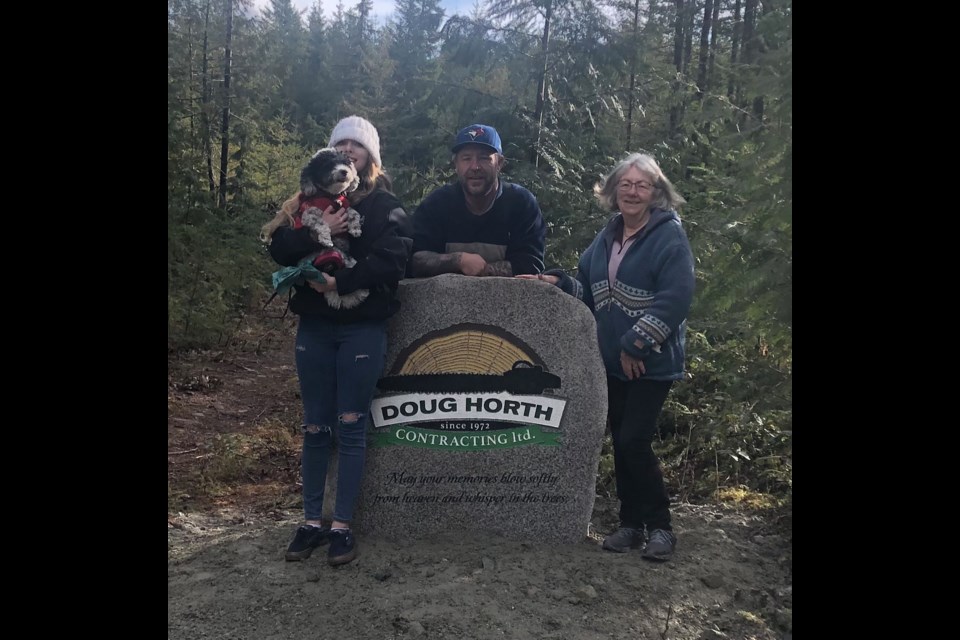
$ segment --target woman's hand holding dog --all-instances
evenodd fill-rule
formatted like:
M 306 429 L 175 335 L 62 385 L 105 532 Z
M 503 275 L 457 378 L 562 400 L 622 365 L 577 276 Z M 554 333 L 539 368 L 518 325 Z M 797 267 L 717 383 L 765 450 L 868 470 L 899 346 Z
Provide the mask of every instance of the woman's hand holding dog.
M 331 291 L 336 291 L 336 279 L 332 275 L 324 274 L 324 282 L 320 282 L 311 280 L 307 281 L 308 285 L 319 293 L 325 293 Z
M 346 209 L 341 208 L 334 213 L 332 204 L 322 213 L 322 220 L 330 229 L 332 235 L 337 235 L 347 231 Z

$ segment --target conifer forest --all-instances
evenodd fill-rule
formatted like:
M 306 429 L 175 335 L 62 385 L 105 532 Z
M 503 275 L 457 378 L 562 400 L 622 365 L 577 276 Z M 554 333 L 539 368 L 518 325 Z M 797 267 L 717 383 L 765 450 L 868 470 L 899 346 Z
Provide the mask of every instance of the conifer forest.
M 650 152 L 688 203 L 679 212 L 696 258 L 697 291 L 687 324 L 687 379 L 674 386 L 662 415 L 659 451 L 671 490 L 685 500 L 765 500 L 782 506 L 791 502 L 792 469 L 792 0 L 477 0 L 470 11 L 449 16 L 437 0 L 397 0 L 388 16 L 373 16 L 371 0 L 327 0 L 301 12 L 288 0 L 271 0 L 261 13 L 247 0 L 168 0 L 168 352 L 223 348 L 241 326 L 262 314 L 274 266 L 258 236 L 260 228 L 297 189 L 300 168 L 325 143 L 339 118 L 356 114 L 370 120 L 379 130 L 384 167 L 409 215 L 431 190 L 455 179 L 449 147 L 457 129 L 476 122 L 494 125 L 501 135 L 507 163 L 502 176 L 533 191 L 548 223 L 546 266 L 574 271 L 579 257 L 609 218 L 593 196 L 592 186 L 630 151 Z M 610 455 L 602 458 L 597 487 L 612 486 Z

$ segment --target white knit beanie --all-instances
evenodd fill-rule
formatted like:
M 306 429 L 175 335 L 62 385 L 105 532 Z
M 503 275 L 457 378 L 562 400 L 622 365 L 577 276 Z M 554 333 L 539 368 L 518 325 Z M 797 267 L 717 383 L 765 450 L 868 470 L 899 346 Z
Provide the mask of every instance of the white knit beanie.
M 331 147 L 346 139 L 357 141 L 365 147 L 369 153 L 373 162 L 382 168 L 379 137 L 377 130 L 370 122 L 361 117 L 354 115 L 342 119 L 337 123 L 332 132 L 327 146 Z

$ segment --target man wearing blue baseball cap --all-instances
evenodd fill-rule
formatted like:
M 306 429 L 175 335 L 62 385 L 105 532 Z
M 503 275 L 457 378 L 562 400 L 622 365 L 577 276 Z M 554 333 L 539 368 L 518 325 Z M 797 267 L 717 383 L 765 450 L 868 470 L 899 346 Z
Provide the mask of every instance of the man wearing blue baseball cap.
M 411 274 L 415 277 L 427 277 L 445 273 L 458 273 L 471 276 L 506 276 L 540 273 L 544 267 L 545 232 L 546 228 L 537 200 L 530 191 L 518 185 L 500 180 L 499 174 L 505 163 L 500 136 L 494 127 L 482 124 L 474 124 L 458 131 L 451 149 L 458 181 L 435 190 L 424 199 L 413 215 L 413 255 L 411 261 Z

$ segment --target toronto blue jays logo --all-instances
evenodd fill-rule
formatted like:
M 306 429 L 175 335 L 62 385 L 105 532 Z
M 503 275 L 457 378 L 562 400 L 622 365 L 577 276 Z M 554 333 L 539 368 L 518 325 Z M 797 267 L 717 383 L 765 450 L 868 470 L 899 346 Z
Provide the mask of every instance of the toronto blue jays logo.
M 484 135 L 484 130 L 481 128 L 476 128 L 478 129 L 468 131 L 467 133 L 472 139 L 476 139 L 479 135 L 480 136 Z

